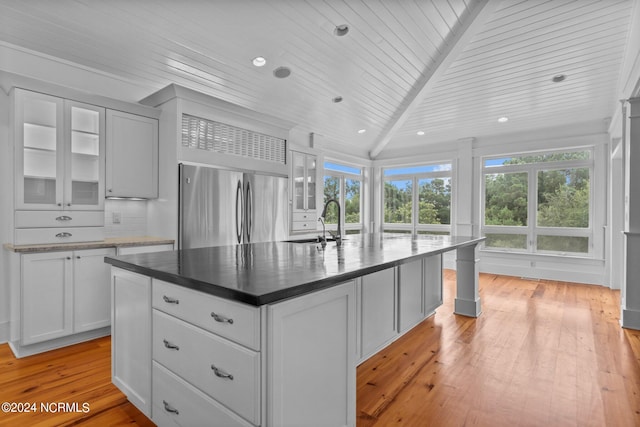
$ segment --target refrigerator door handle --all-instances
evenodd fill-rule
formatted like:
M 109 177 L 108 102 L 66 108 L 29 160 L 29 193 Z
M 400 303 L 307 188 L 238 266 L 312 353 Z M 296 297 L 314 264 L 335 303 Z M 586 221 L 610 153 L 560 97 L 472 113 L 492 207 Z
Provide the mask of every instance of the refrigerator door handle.
M 246 236 L 247 238 L 245 243 L 251 243 L 252 223 L 252 200 L 253 196 L 252 193 L 251 182 L 247 180 L 246 197 L 246 214 L 245 218 L 246 224 Z
M 242 183 L 239 179 L 237 186 L 236 195 L 236 232 L 238 244 L 242 242 L 243 229 L 244 221 L 244 203 Z

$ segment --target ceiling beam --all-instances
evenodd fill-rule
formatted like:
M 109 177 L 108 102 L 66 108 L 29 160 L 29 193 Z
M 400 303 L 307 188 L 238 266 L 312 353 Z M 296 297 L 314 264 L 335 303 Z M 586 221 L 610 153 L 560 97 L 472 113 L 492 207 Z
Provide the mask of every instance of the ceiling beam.
M 434 63 L 423 72 L 399 108 L 394 114 L 394 118 L 390 120 L 376 139 L 374 147 L 369 153 L 370 159 L 375 159 L 387 145 L 397 131 L 420 104 L 435 85 L 439 79 L 467 45 L 473 36 L 477 33 L 492 14 L 500 0 L 479 0 L 473 2 L 471 6 L 462 17 L 460 27 L 450 33 L 445 41 L 444 48 Z

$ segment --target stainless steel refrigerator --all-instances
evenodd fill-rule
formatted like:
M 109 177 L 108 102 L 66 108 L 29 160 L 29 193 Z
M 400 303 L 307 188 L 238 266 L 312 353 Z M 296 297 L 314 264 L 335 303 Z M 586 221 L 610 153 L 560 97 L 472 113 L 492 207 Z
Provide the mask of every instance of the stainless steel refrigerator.
M 199 166 L 179 164 L 179 184 L 179 236 L 178 241 L 180 249 L 285 240 L 288 224 L 287 212 L 288 188 L 288 178 L 263 174 Z

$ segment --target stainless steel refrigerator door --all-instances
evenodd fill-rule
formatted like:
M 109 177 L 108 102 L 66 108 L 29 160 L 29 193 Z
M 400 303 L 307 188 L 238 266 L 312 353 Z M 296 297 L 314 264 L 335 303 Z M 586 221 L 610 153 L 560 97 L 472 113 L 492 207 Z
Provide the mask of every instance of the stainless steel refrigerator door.
M 231 245 L 239 243 L 243 235 L 242 220 L 244 215 L 243 174 L 239 172 L 187 165 L 182 165 L 180 190 L 181 208 L 180 214 L 181 230 L 180 234 L 181 244 L 181 249 L 185 249 L 212 246 Z
M 288 182 L 288 178 L 256 174 L 244 174 L 245 183 L 246 211 L 246 216 L 244 238 L 244 243 L 249 243 L 273 241 L 280 241 L 286 239 L 288 224 Z

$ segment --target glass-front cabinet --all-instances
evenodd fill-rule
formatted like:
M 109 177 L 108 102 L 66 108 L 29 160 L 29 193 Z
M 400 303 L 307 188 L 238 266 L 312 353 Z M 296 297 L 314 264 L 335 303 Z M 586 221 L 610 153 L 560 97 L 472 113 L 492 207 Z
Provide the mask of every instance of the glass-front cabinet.
M 311 231 L 316 229 L 317 216 L 316 195 L 317 171 L 317 156 L 312 154 L 295 151 L 291 150 L 291 174 L 293 182 L 292 189 L 292 231 Z
M 51 210 L 55 209 L 76 210 L 102 210 L 104 205 L 104 154 L 105 108 L 93 106 L 21 89 L 15 89 L 16 175 L 16 208 L 23 210 Z

